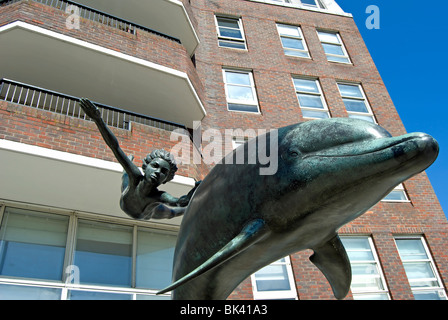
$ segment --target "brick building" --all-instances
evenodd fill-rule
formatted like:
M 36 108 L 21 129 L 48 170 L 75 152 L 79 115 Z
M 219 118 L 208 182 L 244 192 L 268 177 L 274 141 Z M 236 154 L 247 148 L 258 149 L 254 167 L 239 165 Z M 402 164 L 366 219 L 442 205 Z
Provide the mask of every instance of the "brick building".
M 405 130 L 371 57 L 350 14 L 345 12 L 332 0 L 203 0 L 101 1 L 10 0 L 0 2 L 0 149 L 2 165 L 0 171 L 0 298 L 65 299 L 168 299 L 169 295 L 155 296 L 156 292 L 170 283 L 172 258 L 177 232 L 182 219 L 139 221 L 127 217 L 118 206 L 122 169 L 102 139 L 94 123 L 86 119 L 78 103 L 79 97 L 87 97 L 97 103 L 125 153 L 134 155 L 136 165 L 153 149 L 180 147 L 185 151 L 175 179 L 162 187 L 175 196 L 186 194 L 214 165 L 205 161 L 193 161 L 200 151 L 197 136 L 211 128 L 223 133 L 234 128 L 232 140 L 224 146 L 223 155 L 247 138 L 244 134 L 260 129 L 268 130 L 311 119 L 334 117 L 354 117 L 377 123 L 394 135 L 404 134 Z M 400 185 L 386 198 L 339 232 L 350 258 L 354 277 L 348 299 L 446 299 L 446 284 L 448 280 L 448 223 L 426 175 L 422 173 Z M 259 271 L 243 282 L 228 299 L 334 299 L 327 280 L 308 259 L 311 250 L 291 255 Z

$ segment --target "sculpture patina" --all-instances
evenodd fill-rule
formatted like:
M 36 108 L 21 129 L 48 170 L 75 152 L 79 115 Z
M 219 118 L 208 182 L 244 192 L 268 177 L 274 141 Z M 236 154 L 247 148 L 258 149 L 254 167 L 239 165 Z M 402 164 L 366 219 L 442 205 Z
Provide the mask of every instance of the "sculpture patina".
M 257 149 L 248 147 L 247 143 L 230 153 L 222 163 L 215 166 L 200 184 L 196 185 L 187 195 L 178 199 L 157 190 L 157 186 L 175 175 L 167 160 L 157 160 L 156 167 L 165 169 L 156 174 L 150 158 L 144 176 L 119 147 L 116 139 L 101 119 L 93 104 L 84 99 L 80 103 L 86 113 L 95 121 L 104 139 L 125 170 L 121 206 L 130 216 L 138 219 L 169 218 L 185 213 L 181 224 L 174 255 L 173 272 L 173 284 L 158 293 L 172 292 L 172 299 L 225 299 L 246 278 L 261 268 L 292 253 L 307 249 L 315 251 L 310 259 L 328 279 L 336 298 L 341 299 L 347 295 L 351 282 L 351 265 L 337 232 L 342 226 L 360 216 L 384 197 L 397 185 L 424 170 L 434 162 L 438 154 L 438 143 L 430 136 L 423 133 L 415 133 L 394 137 L 377 125 L 361 120 L 339 118 L 304 122 L 282 128 L 273 136 L 269 133 L 255 138 Z M 273 175 L 260 175 L 261 162 L 252 162 L 260 154 L 267 155 L 278 152 L 278 169 Z M 270 138 L 278 140 L 278 150 L 271 150 Z M 244 162 L 238 161 L 244 148 Z
M 121 209 L 132 218 L 141 220 L 158 219 L 169 219 L 183 215 L 194 191 L 196 190 L 198 183 L 195 186 L 187 195 L 177 198 L 166 192 L 157 189 L 160 185 L 172 180 L 177 170 L 177 166 L 173 156 L 168 152 L 164 150 L 155 150 L 145 157 L 142 167 L 144 174 L 141 173 L 139 169 L 132 161 L 134 158 L 131 154 L 128 158 L 120 147 L 117 139 L 102 119 L 99 110 L 92 102 L 87 99 L 81 99 L 80 104 L 85 113 L 95 122 L 102 136 L 106 143 L 112 151 L 124 170 L 122 178 L 120 205 Z
M 261 268 L 285 256 L 306 249 L 312 249 L 315 253 L 309 258 L 328 279 L 336 298 L 341 299 L 347 295 L 351 282 L 351 266 L 344 248 L 337 234 L 338 229 L 367 211 L 400 183 L 427 168 L 437 158 L 438 144 L 431 136 L 421 133 L 416 133 L 393 137 L 385 130 L 374 124 L 361 120 L 336 118 L 306 122 L 278 129 L 278 171 L 273 175 L 259 175 L 260 163 L 250 164 L 246 160 L 251 157 L 247 143 L 239 148 L 245 148 L 245 164 L 227 164 L 235 161 L 224 161 L 213 168 L 195 192 L 182 221 L 175 251 L 173 270 L 173 284 L 159 293 L 172 291 L 172 299 L 226 299 L 239 283 Z M 270 148 L 270 134 L 266 134 L 267 143 L 257 144 L 258 148 Z M 226 157 L 236 157 L 237 149 Z M 274 150 L 264 150 L 261 154 L 268 154 Z

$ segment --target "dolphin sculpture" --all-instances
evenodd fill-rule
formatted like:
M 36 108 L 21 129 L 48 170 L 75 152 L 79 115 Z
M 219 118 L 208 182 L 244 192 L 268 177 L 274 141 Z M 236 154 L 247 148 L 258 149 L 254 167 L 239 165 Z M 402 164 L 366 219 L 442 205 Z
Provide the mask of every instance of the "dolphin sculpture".
M 272 132 L 263 137 L 267 143 L 257 144 L 258 149 L 265 148 L 265 154 L 278 151 L 278 169 L 273 175 L 260 175 L 260 163 L 249 164 L 248 160 L 252 155 L 247 143 L 226 156 L 235 159 L 239 148 L 245 149 L 245 164 L 225 164 L 232 161 L 226 161 L 215 166 L 198 187 L 187 209 L 181 224 L 174 256 L 173 271 L 173 284 L 159 293 L 172 291 L 172 299 L 225 299 L 246 278 L 261 268 L 287 255 L 306 249 L 315 251 L 310 259 L 327 278 L 337 299 L 343 299 L 349 291 L 351 282 L 351 269 L 349 260 L 337 233 L 339 228 L 360 216 L 384 197 L 398 184 L 423 171 L 434 162 L 438 154 L 438 143 L 430 136 L 423 133 L 412 133 L 393 138 L 384 128 L 362 120 L 340 118 L 304 122 L 278 129 L 278 150 L 269 150 Z

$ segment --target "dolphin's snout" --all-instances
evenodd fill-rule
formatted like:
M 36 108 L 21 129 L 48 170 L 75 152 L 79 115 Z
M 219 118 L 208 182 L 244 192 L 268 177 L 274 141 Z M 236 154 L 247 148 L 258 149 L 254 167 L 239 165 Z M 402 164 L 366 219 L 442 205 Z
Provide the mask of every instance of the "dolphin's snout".
M 418 133 L 413 133 L 405 135 L 405 137 L 409 137 L 409 141 L 411 141 L 415 146 L 415 152 L 417 152 L 420 158 L 424 161 L 428 163 L 428 166 L 433 163 L 436 159 L 439 153 L 439 145 L 437 141 L 430 135 L 425 133 L 417 132 Z

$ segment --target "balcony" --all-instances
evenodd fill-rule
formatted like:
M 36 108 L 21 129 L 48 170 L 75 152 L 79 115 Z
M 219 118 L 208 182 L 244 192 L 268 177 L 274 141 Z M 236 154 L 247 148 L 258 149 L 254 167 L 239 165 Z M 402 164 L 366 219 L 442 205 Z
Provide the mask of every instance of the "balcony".
M 8 182 L 0 185 L 1 198 L 12 201 L 32 203 L 40 205 L 94 213 L 129 219 L 118 206 L 120 194 L 121 178 L 123 169 L 119 163 L 101 159 L 87 155 L 83 148 L 97 148 L 91 140 L 85 140 L 92 133 L 84 128 L 93 127 L 75 119 L 90 120 L 79 106 L 79 98 L 6 79 L 0 79 L 0 102 L 6 102 L 10 108 L 28 107 L 28 111 L 22 110 L 17 112 L 22 116 L 26 113 L 37 128 L 44 121 L 50 122 L 57 118 L 62 128 L 44 131 L 55 141 L 37 135 L 33 130 L 21 125 L 19 134 L 14 123 L 22 118 L 14 119 L 14 113 L 7 117 L 3 117 L 2 126 L 5 139 L 0 139 L 0 156 L 2 163 L 0 170 L 0 180 Z M 130 137 L 136 142 L 138 136 L 145 134 L 146 140 L 165 138 L 174 130 L 180 129 L 188 135 L 188 132 L 184 126 L 114 108 L 106 105 L 96 104 L 101 112 L 103 120 L 111 127 L 122 129 L 120 135 Z M 194 180 L 189 174 L 191 165 L 179 165 L 179 170 L 173 180 L 159 188 L 176 196 L 185 195 L 194 185 Z M 183 218 L 176 218 L 161 223 L 178 226 Z M 73 138 L 62 132 L 69 129 L 80 143 L 73 143 Z M 38 143 L 51 144 L 51 147 L 43 147 Z M 145 140 L 140 139 L 141 146 L 146 146 Z M 70 150 L 63 151 L 62 143 Z M 132 153 L 138 156 L 139 151 L 135 149 Z M 31 108 L 42 110 L 34 113 Z M 27 168 L 27 164 L 32 164 L 33 169 Z M 170 145 L 162 146 L 169 151 Z M 132 126 L 132 132 L 128 133 L 124 130 L 131 130 Z M 98 139 L 100 145 L 105 143 Z M 153 148 L 160 148 L 155 144 Z M 147 126 L 152 129 L 147 131 Z
M 136 23 L 143 26 L 156 30 L 179 39 L 192 57 L 195 50 L 199 43 L 199 39 L 191 21 L 181 1 L 177 0 L 128 0 L 124 1 L 120 0 L 77 0 L 78 3 L 97 9 Z
M 7 78 L 79 97 L 86 97 L 100 103 L 128 110 L 137 113 L 181 124 L 191 128 L 194 121 L 201 121 L 206 113 L 198 94 L 190 78 L 195 75 L 188 56 L 181 56 L 182 52 L 186 53 L 180 44 L 176 43 L 172 47 L 165 44 L 173 41 L 163 38 L 159 42 L 151 41 L 149 49 L 155 52 L 162 52 L 175 58 L 149 54 L 147 49 L 142 49 L 143 54 L 149 55 L 145 59 L 113 49 L 114 39 L 110 40 L 110 47 L 95 44 L 89 37 L 93 32 L 95 25 L 82 26 L 75 39 L 68 32 L 62 33 L 51 30 L 64 30 L 66 16 L 61 12 L 60 19 L 60 27 L 48 29 L 23 21 L 15 21 L 0 27 L 0 78 Z M 32 7 L 34 2 L 25 2 L 20 5 Z M 27 13 L 28 19 L 40 19 L 38 14 L 34 17 Z M 126 40 L 125 32 L 122 38 Z

